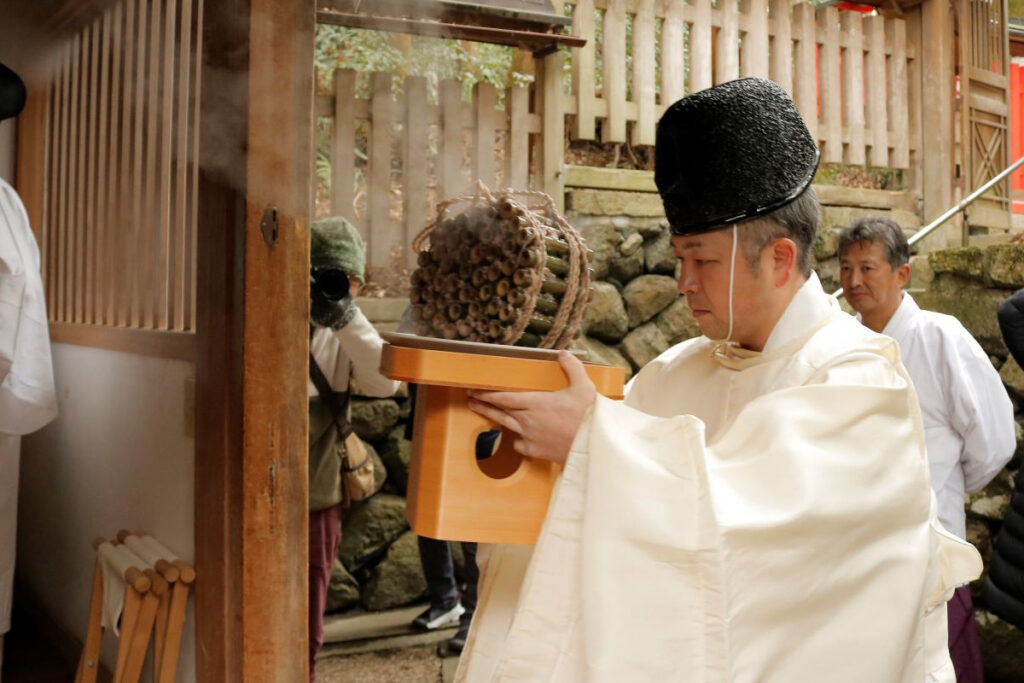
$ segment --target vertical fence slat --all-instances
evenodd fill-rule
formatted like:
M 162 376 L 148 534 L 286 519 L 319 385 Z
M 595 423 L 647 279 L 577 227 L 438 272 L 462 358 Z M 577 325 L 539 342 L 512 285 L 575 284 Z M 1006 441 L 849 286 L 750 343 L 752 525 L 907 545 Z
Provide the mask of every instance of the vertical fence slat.
M 842 73 L 843 115 L 845 127 L 848 132 L 848 139 L 843 160 L 846 164 L 863 165 L 866 161 L 864 134 L 864 94 L 863 61 L 862 20 L 860 13 L 847 11 L 840 13 L 841 29 L 847 46 L 842 53 Z
M 155 277 L 156 288 L 153 293 L 156 309 L 154 324 L 159 329 L 168 329 L 172 320 L 172 281 L 175 276 L 175 267 L 173 247 L 175 229 L 171 222 L 172 170 L 175 70 L 177 0 L 167 0 L 164 13 L 163 60 L 163 73 L 160 79 L 162 86 L 159 92 L 162 98 L 160 119 L 161 147 L 159 158 L 159 202 L 158 221 L 154 220 L 154 232 L 159 228 Z
M 712 19 L 711 0 L 694 0 L 692 7 L 692 23 L 690 33 L 690 50 L 689 93 L 693 93 L 713 86 Z
M 685 59 L 684 52 L 685 0 L 667 0 L 666 13 L 662 26 L 661 43 L 661 98 L 659 111 L 663 112 L 666 108 L 685 95 Z
M 572 80 L 577 109 L 575 134 L 578 139 L 591 140 L 595 139 L 596 134 L 595 119 L 596 115 L 595 104 L 595 12 L 593 0 L 578 0 L 573 12 L 573 31 L 575 35 L 588 37 L 584 47 L 574 49 L 572 60 L 573 69 Z
M 78 44 L 79 62 L 76 68 L 78 95 L 71 114 L 77 121 L 77 128 L 73 134 L 75 161 L 75 172 L 72 185 L 72 195 L 75 209 L 74 218 L 69 227 L 73 235 L 72 245 L 73 267 L 70 297 L 72 301 L 71 321 L 78 323 L 83 322 L 83 308 L 85 252 L 85 229 L 88 216 L 85 207 L 86 164 L 88 132 L 87 81 L 89 58 L 89 45 L 91 38 L 91 27 L 86 27 Z
M 187 259 L 189 237 L 191 226 L 187 217 L 187 185 L 189 117 L 188 110 L 191 81 L 192 0 L 184 0 L 181 4 L 180 34 L 178 38 L 178 83 L 176 111 L 177 123 L 175 135 L 175 183 L 174 212 L 176 227 L 174 247 L 174 262 L 177 266 L 177 275 L 173 292 L 172 306 L 174 311 L 172 329 L 183 331 L 187 329 L 186 316 L 189 270 Z
M 722 83 L 739 77 L 739 44 L 738 13 L 737 0 L 721 0 L 717 5 L 720 15 L 722 24 L 715 39 L 715 83 Z
M 526 188 L 529 182 L 529 161 L 530 135 L 528 130 L 529 104 L 530 93 L 527 87 L 519 87 L 508 88 L 506 100 L 509 120 L 509 134 L 507 140 L 507 153 L 508 163 L 507 180 L 509 187 Z
M 770 22 L 773 32 L 771 43 L 771 79 L 777 83 L 789 94 L 793 96 L 793 54 L 792 31 L 790 15 L 791 9 L 791 0 L 769 0 L 770 14 Z
M 608 114 L 602 126 L 602 141 L 606 143 L 620 143 L 626 141 L 626 25 L 625 0 L 608 0 L 608 5 L 604 15 L 603 40 L 603 98 L 607 105 Z
M 144 179 L 144 146 L 146 59 L 148 41 L 146 31 L 148 1 L 140 0 L 137 7 L 138 11 L 137 40 L 135 53 L 134 88 L 135 99 L 133 117 L 133 154 L 131 183 L 132 193 L 132 208 L 126 225 L 131 226 L 127 232 L 124 257 L 128 263 L 134 253 L 136 260 L 142 260 L 141 238 L 143 215 Z M 139 327 L 142 321 L 141 304 L 142 274 L 139 267 L 131 268 L 131 280 L 130 287 L 131 297 L 129 325 Z
M 195 18 L 194 43 L 192 61 L 195 77 L 191 105 L 191 131 L 192 159 L 190 234 L 190 265 L 188 282 L 190 283 L 189 303 L 190 329 L 196 330 L 197 308 L 197 268 L 198 258 L 197 247 L 199 163 L 199 123 L 202 81 L 203 31 L 203 16 L 204 0 L 195 0 Z
M 423 218 L 429 214 L 426 202 L 427 174 L 426 142 L 427 138 L 427 85 L 425 77 L 417 76 L 408 76 L 405 81 L 404 94 L 406 107 L 403 174 L 404 179 L 403 202 L 405 229 L 403 244 L 407 266 L 411 267 L 415 266 L 415 255 L 409 247 L 413 239 L 425 222 Z
M 158 173 L 160 123 L 158 118 L 160 111 L 161 67 L 163 58 L 161 25 L 163 0 L 151 0 L 150 27 L 148 48 L 149 64 L 146 76 L 149 87 L 146 103 L 147 122 L 146 127 L 144 184 L 145 189 L 144 212 L 140 221 L 141 243 L 140 258 L 149 265 L 142 274 L 142 324 L 148 329 L 156 328 L 157 296 L 161 256 L 159 249 L 159 198 Z
M 921 122 L 923 113 L 922 108 L 921 86 L 922 76 L 920 65 L 921 46 L 921 14 L 918 12 L 909 14 L 905 28 L 909 34 L 912 44 L 916 45 L 918 51 L 914 58 L 908 61 L 908 127 L 912 149 L 909 164 L 911 171 L 909 180 L 911 188 L 920 196 L 922 195 L 923 174 L 920 168 L 920 160 L 922 156 L 922 131 Z
M 823 131 L 824 147 L 822 151 L 822 161 L 829 163 L 842 163 L 842 117 L 841 110 L 839 48 L 839 10 L 833 6 L 823 8 L 817 11 L 819 30 L 822 44 L 820 48 L 820 99 L 821 117 L 824 123 Z
M 747 0 L 744 4 L 744 11 L 746 15 L 748 28 L 744 37 L 742 46 L 743 54 L 741 62 L 742 76 L 747 77 L 755 77 L 768 78 L 770 73 L 769 62 L 769 23 L 768 0 Z
M 815 18 L 813 6 L 808 3 L 802 3 L 792 6 L 795 39 L 798 41 L 794 68 L 794 100 L 814 140 L 818 140 L 817 87 L 816 68 L 817 45 L 815 34 Z
M 107 301 L 106 274 L 114 265 L 109 259 L 108 236 L 111 228 L 107 202 L 106 201 L 110 175 L 109 152 L 114 146 L 112 139 L 108 139 L 109 123 L 112 116 L 110 104 L 111 56 L 112 21 L 113 7 L 104 14 L 102 21 L 102 33 L 101 62 L 99 76 L 99 84 L 98 146 L 96 200 L 96 272 L 93 284 L 94 298 L 93 322 L 100 324 L 106 323 L 106 305 Z
M 59 146 L 61 141 L 59 133 L 59 119 L 62 106 L 61 97 L 61 71 L 59 55 L 55 55 L 51 81 L 48 94 L 50 103 L 48 111 L 47 132 L 47 169 L 48 173 L 46 198 L 47 202 L 47 219 L 44 229 L 44 238 L 45 244 L 42 250 L 44 287 L 48 315 L 51 320 L 54 302 L 56 265 L 54 261 L 56 228 L 58 224 L 59 162 Z
M 56 321 L 67 321 L 66 311 L 67 299 L 66 293 L 68 273 L 67 251 L 70 198 L 70 121 L 72 69 L 71 64 L 73 47 L 69 45 L 64 48 L 61 62 L 61 75 L 60 158 L 60 181 L 55 191 L 58 195 L 59 206 L 54 248 L 56 254 L 54 302 L 50 309 L 52 318 Z
M 888 73 L 889 121 L 891 132 L 889 142 L 892 146 L 892 156 L 889 164 L 895 168 L 907 168 L 909 164 L 909 120 L 907 95 L 906 25 L 904 21 L 890 18 L 886 23 L 886 30 L 892 47 Z
M 541 182 L 542 188 L 552 199 L 557 210 L 562 211 L 564 207 L 564 190 L 561 166 L 564 160 L 564 119 L 562 89 L 562 78 L 564 62 L 561 52 L 555 52 L 546 56 L 541 60 L 540 65 L 543 110 L 542 111 L 542 169 Z
M 346 217 L 355 224 L 355 217 L 353 203 L 354 181 L 354 152 L 355 132 L 354 119 L 350 116 L 345 115 L 346 109 L 355 101 L 355 71 L 336 69 L 333 73 L 334 97 L 334 115 L 332 119 L 331 162 L 331 196 L 332 214 Z
M 96 218 L 97 204 L 96 197 L 98 143 L 99 122 L 98 118 L 99 98 L 99 68 L 101 19 L 96 19 L 91 26 L 89 69 L 88 73 L 89 85 L 88 122 L 87 126 L 88 146 L 84 183 L 86 219 L 84 223 L 85 228 L 84 273 L 82 300 L 82 322 L 95 324 L 95 295 L 97 222 Z
M 108 262 L 103 271 L 104 279 L 104 301 L 103 324 L 108 325 L 115 325 L 116 298 L 115 277 L 118 270 L 116 255 L 117 234 L 122 228 L 121 214 L 118 210 L 118 181 L 120 170 L 118 153 L 126 142 L 121 135 L 121 111 L 123 103 L 122 84 L 122 61 L 123 45 L 122 40 L 123 4 L 119 3 L 113 7 L 111 40 L 113 46 L 111 58 L 110 122 L 110 145 L 107 190 L 105 199 L 107 228 L 104 248 L 108 256 Z
M 888 162 L 888 143 L 886 113 L 886 68 L 884 30 L 884 19 L 880 16 L 871 16 L 864 19 L 866 45 L 868 50 L 865 93 L 868 93 L 868 121 L 871 149 L 870 162 L 872 166 L 885 167 Z
M 391 122 L 388 116 L 391 102 L 391 86 L 392 78 L 389 73 L 374 72 L 371 83 L 372 97 L 370 106 L 371 120 L 369 151 L 369 187 L 373 189 L 369 194 L 368 258 L 371 263 L 380 264 L 388 263 L 390 246 L 393 236 L 393 227 L 390 217 L 391 171 L 391 143 L 392 137 Z
M 458 81 L 447 79 L 440 83 L 439 96 L 442 113 L 442 144 L 439 159 L 441 167 L 441 197 L 455 197 L 463 192 L 462 165 L 462 130 L 461 85 Z
M 473 177 L 481 181 L 489 188 L 495 188 L 494 152 L 495 148 L 495 90 L 493 85 L 483 80 L 474 85 L 474 98 L 475 126 L 473 160 Z
M 637 120 L 632 130 L 631 142 L 635 145 L 653 145 L 655 141 L 655 132 L 657 112 L 656 105 L 656 59 L 655 55 L 656 39 L 654 8 L 654 0 L 639 0 L 632 33 L 633 53 L 633 98 L 637 105 Z

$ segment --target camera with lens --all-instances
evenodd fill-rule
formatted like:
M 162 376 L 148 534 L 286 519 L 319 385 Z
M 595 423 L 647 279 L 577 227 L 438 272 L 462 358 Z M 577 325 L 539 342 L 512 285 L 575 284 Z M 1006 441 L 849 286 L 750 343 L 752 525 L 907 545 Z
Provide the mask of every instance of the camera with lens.
M 345 271 L 337 268 L 313 268 L 310 275 L 310 286 L 311 294 L 314 298 L 318 296 L 330 302 L 338 302 L 350 295 L 350 279 Z

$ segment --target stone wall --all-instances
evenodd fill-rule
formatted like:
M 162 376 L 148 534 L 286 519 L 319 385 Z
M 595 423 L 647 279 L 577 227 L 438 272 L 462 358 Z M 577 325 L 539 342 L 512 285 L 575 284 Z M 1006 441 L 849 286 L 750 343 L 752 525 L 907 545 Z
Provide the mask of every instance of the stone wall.
M 1024 246 L 1006 244 L 986 248 L 970 247 L 937 251 L 913 257 L 911 290 L 922 308 L 952 315 L 960 320 L 979 342 L 998 370 L 1014 406 L 1019 448 L 1008 466 L 984 490 L 969 497 L 967 504 L 967 537 L 982 553 L 987 571 L 993 541 L 1010 501 L 1014 479 L 1021 464 L 1022 449 L 1021 428 L 1024 423 L 1024 372 L 1009 354 L 1000 334 L 997 317 L 998 306 L 1014 291 L 1024 286 Z M 987 680 L 997 682 L 1024 681 L 1024 633 L 986 611 L 980 580 L 973 584 Z

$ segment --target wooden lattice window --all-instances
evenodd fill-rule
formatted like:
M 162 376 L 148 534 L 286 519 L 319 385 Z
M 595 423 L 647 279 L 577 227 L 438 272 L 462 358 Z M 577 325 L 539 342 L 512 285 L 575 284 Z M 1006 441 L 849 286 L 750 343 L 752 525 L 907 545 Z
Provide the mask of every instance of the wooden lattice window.
M 198 124 L 203 0 L 123 0 L 110 8 L 60 47 L 54 58 L 45 125 L 45 177 L 42 207 L 41 247 L 50 321 L 59 330 L 98 328 L 192 334 L 196 328 L 196 257 Z

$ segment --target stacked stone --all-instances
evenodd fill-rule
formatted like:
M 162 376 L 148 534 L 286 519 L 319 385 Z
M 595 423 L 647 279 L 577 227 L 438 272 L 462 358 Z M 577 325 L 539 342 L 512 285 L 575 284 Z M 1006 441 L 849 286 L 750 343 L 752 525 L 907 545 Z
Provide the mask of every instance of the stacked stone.
M 351 420 L 355 432 L 364 442 L 373 461 L 380 492 L 346 511 L 342 536 L 332 573 L 328 594 L 327 612 L 335 612 L 358 608 L 373 611 L 385 610 L 415 602 L 425 597 L 426 585 L 422 573 L 415 534 L 409 528 L 405 515 L 405 496 L 408 479 L 411 444 L 404 438 L 405 424 L 410 416 L 408 393 L 404 387 L 397 397 L 384 399 L 363 397 L 354 382 L 352 387 Z
M 622 367 L 631 375 L 659 354 L 676 343 L 700 334 L 699 329 L 677 288 L 676 275 L 677 260 L 673 254 L 668 227 L 664 217 L 601 216 L 570 213 L 570 220 L 578 226 L 593 254 L 591 261 L 595 283 L 583 322 L 584 336 L 577 345 L 589 352 L 593 360 Z

